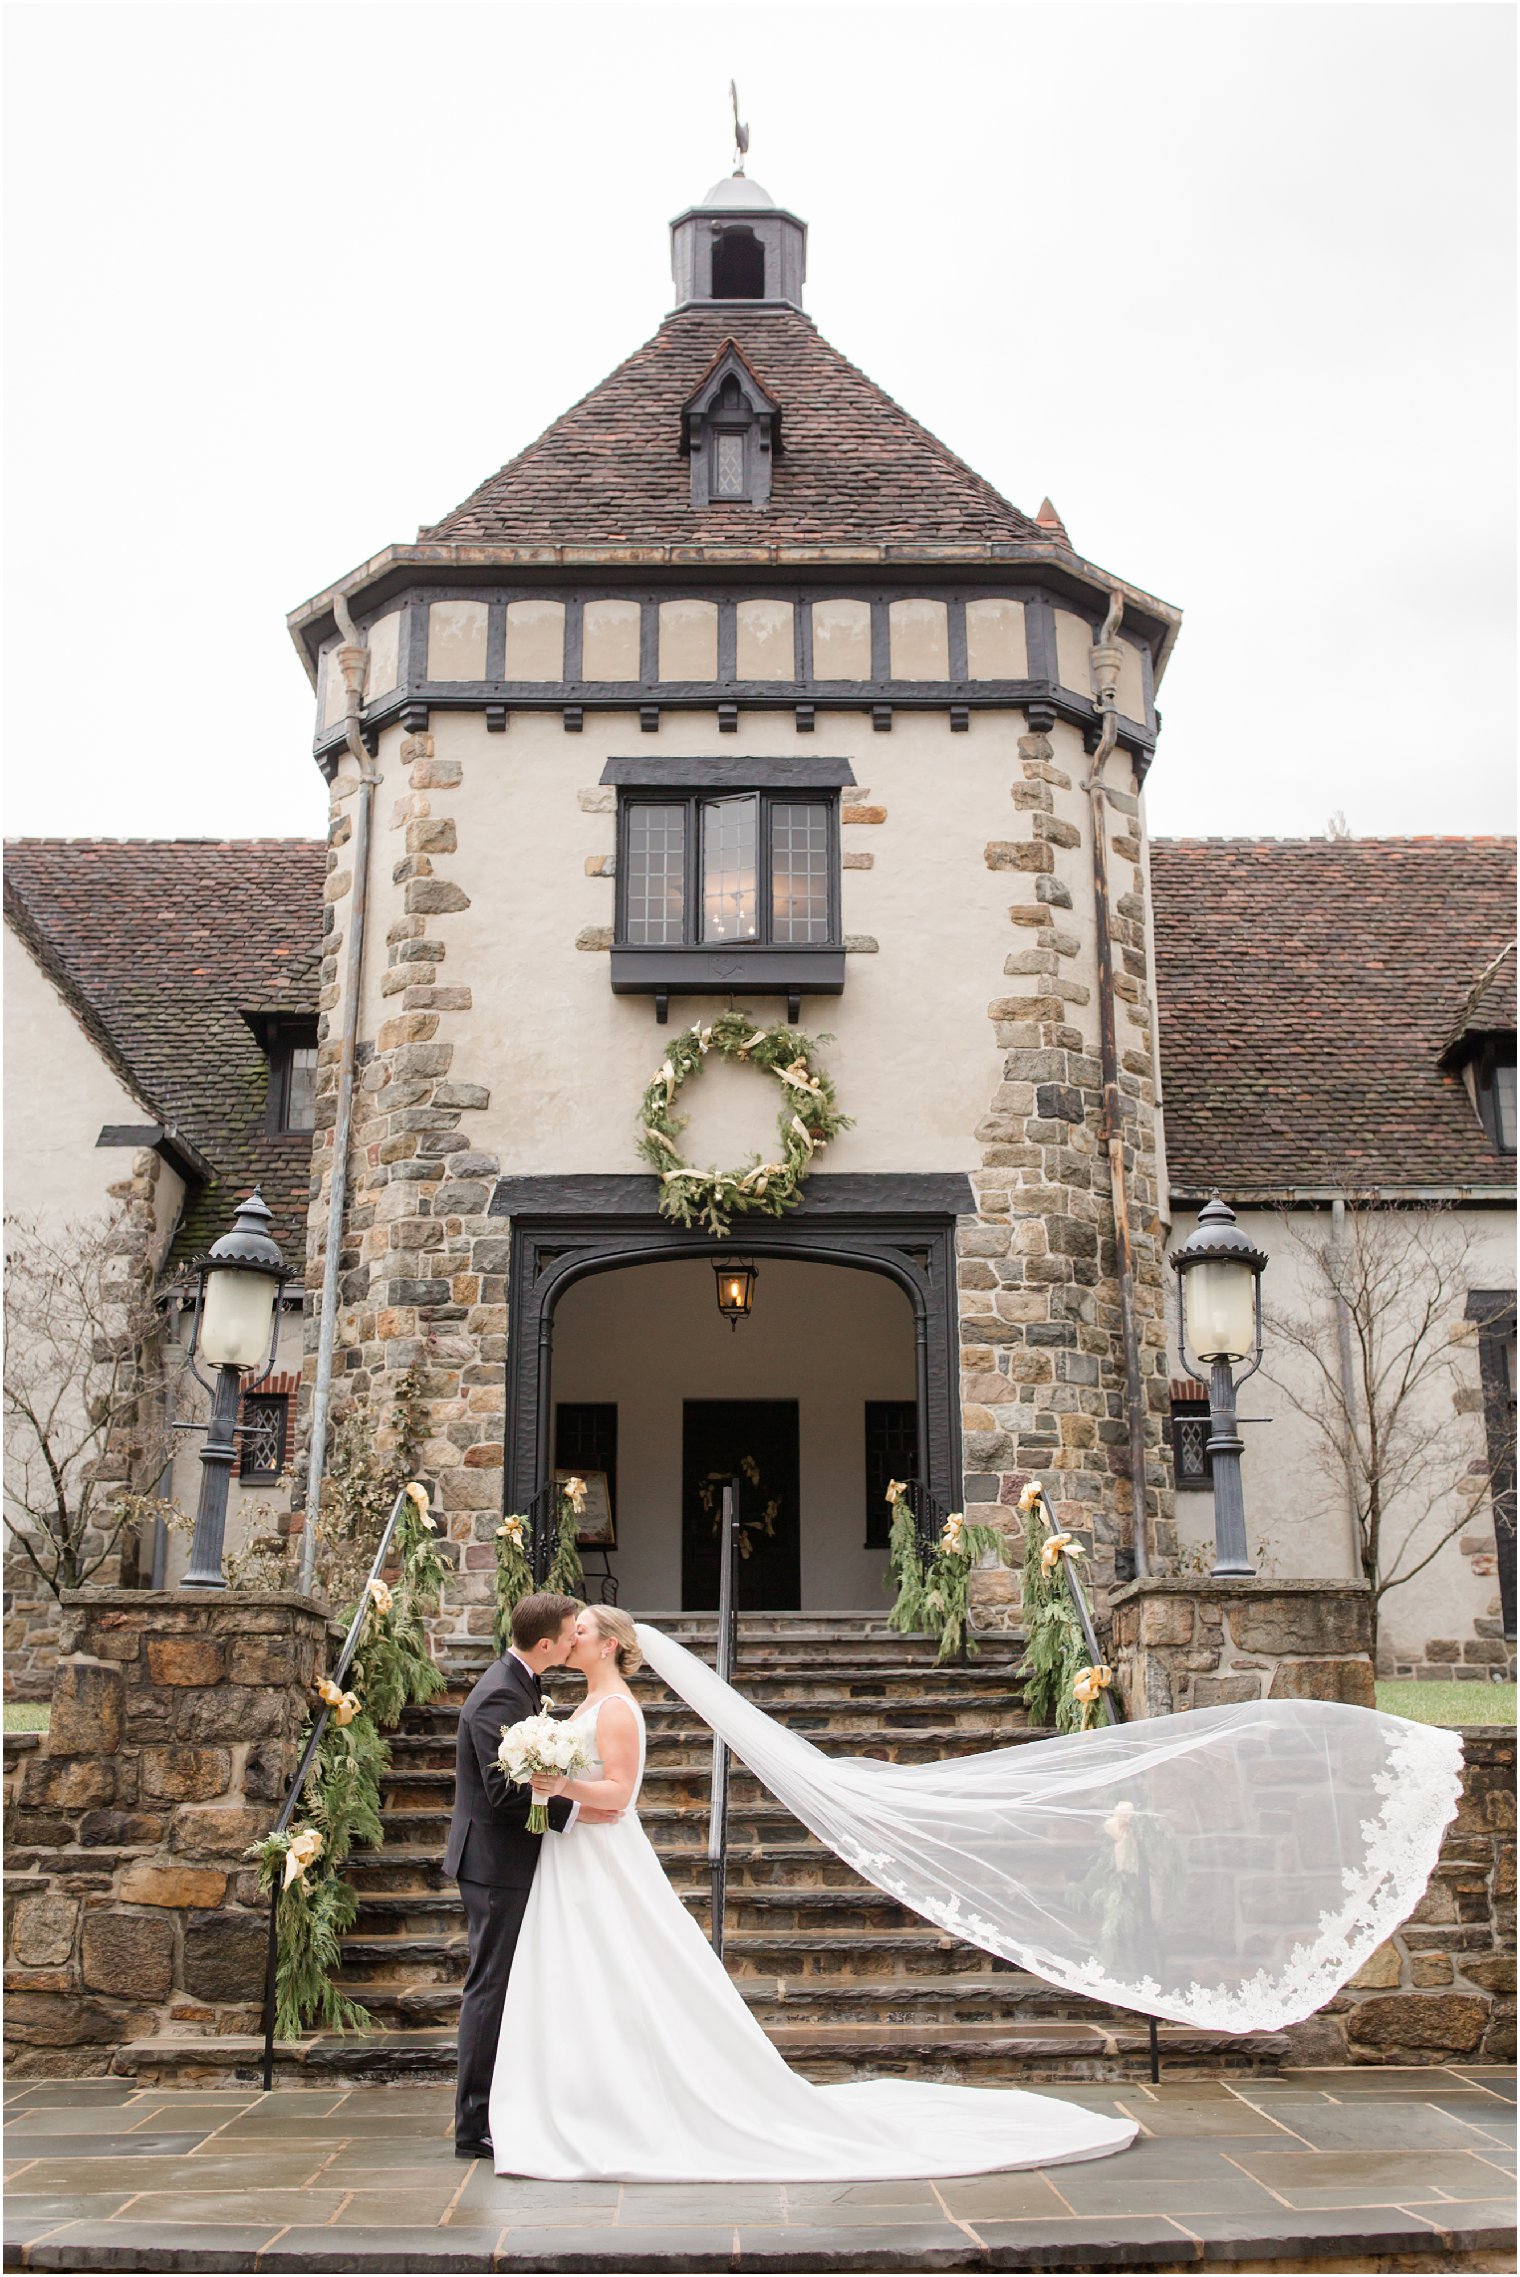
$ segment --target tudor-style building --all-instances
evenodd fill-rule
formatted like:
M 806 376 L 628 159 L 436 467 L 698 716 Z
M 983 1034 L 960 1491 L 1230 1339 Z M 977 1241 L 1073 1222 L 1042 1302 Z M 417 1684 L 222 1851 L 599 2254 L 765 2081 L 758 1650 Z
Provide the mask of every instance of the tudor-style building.
M 757 1473 L 744 1601 L 775 1609 L 881 1610 L 888 1477 L 919 1476 L 941 1504 L 1007 1523 L 1023 1477 L 1046 1479 L 1104 1586 L 1131 1568 L 1134 1440 L 1148 1450 L 1142 1551 L 1157 1571 L 1202 1556 L 1212 1517 L 1196 1400 L 1168 1333 L 1162 1250 L 1220 1185 L 1269 1251 L 1268 1311 L 1296 1302 L 1294 1229 L 1326 1223 L 1338 1200 L 1456 1224 L 1470 1240 L 1445 1403 L 1468 1431 L 1467 1462 L 1421 1524 L 1451 1537 L 1383 1611 L 1388 1666 L 1483 1675 L 1511 1659 L 1514 1630 L 1514 845 L 1494 840 L 1146 842 L 1141 791 L 1176 614 L 1079 559 L 1049 507 L 1031 523 L 825 344 L 800 309 L 803 227 L 736 177 L 673 226 L 679 306 L 644 348 L 446 520 L 295 613 L 295 639 L 319 689 L 318 756 L 332 788 L 329 843 L 24 841 L 7 848 L 7 1208 L 26 1217 L 124 1210 L 146 1268 L 168 1287 L 260 1181 L 291 1261 L 308 1241 L 306 1321 L 288 1320 L 272 1380 L 253 1387 L 229 1538 L 236 1546 L 310 1441 L 326 1321 L 336 1410 L 425 1370 L 425 1463 L 458 1559 L 444 1630 L 485 1633 L 496 1526 L 558 1467 L 603 1475 L 612 1538 L 586 1554 L 592 1583 L 647 1613 L 711 1602 L 715 1473 Z M 740 1217 L 724 1243 L 670 1224 L 640 1149 L 639 1099 L 674 1033 L 730 1004 L 813 1031 L 850 1117 L 786 1218 Z M 1353 1573 L 1344 1489 L 1317 1458 L 1281 1344 L 1269 1353 L 1244 1464 L 1251 1548 L 1273 1575 L 1333 1580 Z M 689 1155 L 724 1166 L 770 1149 L 778 1101 L 768 1079 L 723 1062 L 682 1091 Z M 58 1622 L 8 1556 L 7 1683 L 46 1691 Z M 354 1069 L 334 1302 L 323 1301 L 348 1007 Z M 1119 1271 L 1103 1078 L 1114 1071 L 1131 1271 Z M 711 1268 L 732 1257 L 759 1268 L 749 1318 L 726 1325 Z M 1008 1618 L 1015 1576 L 978 1576 L 980 1618 Z M 193 1508 L 197 1446 L 188 1434 L 167 1485 Z M 1102 871 L 1093 848 L 1093 759 L 1101 758 Z
M 1132 1460 L 1147 1450 L 1142 1560 L 1171 1547 L 1154 1018 L 1141 794 L 1177 612 L 1080 558 L 1048 505 L 1036 519 L 1013 508 L 825 341 L 801 306 L 805 230 L 755 183 L 734 177 L 672 225 L 677 306 L 648 343 L 453 512 L 295 611 L 291 627 L 318 692 L 317 756 L 332 784 L 308 1367 L 315 1376 L 357 887 L 365 923 L 335 1334 L 337 1398 L 374 1394 L 398 1368 L 425 1363 L 433 1423 L 425 1456 L 463 1562 L 459 1620 L 487 1627 L 493 1528 L 562 1465 L 606 1475 L 617 1539 L 606 1560 L 627 1604 L 700 1606 L 713 1590 L 708 1476 L 750 1461 L 768 1520 L 743 1568 L 748 1601 L 807 1610 L 880 1604 L 888 1476 L 918 1476 L 941 1506 L 1004 1521 L 1027 1474 L 1051 1480 L 1059 1515 L 1094 1540 L 1100 1580 L 1133 1564 Z M 638 1104 L 670 1033 L 729 1005 L 814 1032 L 850 1123 L 785 1218 L 743 1217 L 725 1242 L 671 1224 L 639 1152 Z M 691 1158 L 723 1166 L 767 1150 L 779 1102 L 764 1079 L 725 1062 L 682 1093 Z M 758 1266 L 752 1315 L 732 1330 L 715 1309 L 713 1260 L 735 1253 Z M 1104 1076 L 1126 1175 L 1126 1241 L 1115 1244 Z M 1104 819 L 1103 925 L 1095 908 L 1094 813 Z

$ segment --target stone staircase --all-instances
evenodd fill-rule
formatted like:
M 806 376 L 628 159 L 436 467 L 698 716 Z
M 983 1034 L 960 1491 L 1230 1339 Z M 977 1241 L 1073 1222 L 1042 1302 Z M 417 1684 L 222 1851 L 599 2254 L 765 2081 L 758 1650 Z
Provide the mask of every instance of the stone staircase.
M 788 2059 L 818 2081 L 882 2073 L 993 2083 L 1018 2078 L 1132 2076 L 1149 2062 L 1146 2020 L 1069 1994 L 950 1937 L 860 1879 L 735 1763 L 731 1768 L 725 1962 L 753 2013 Z M 385 1847 L 352 1855 L 349 1872 L 361 1904 L 343 1949 L 341 1986 L 369 2009 L 375 2029 L 365 2036 L 318 2035 L 280 2052 L 281 2076 L 373 2080 L 450 2077 L 466 1939 L 457 1893 L 440 1869 L 451 1808 L 457 1708 L 488 1659 L 485 1650 L 447 1664 L 448 1693 L 403 1719 L 383 1795 Z M 736 1680 L 749 1697 L 829 1751 L 917 1762 L 1031 1738 L 1017 1681 L 1018 1638 L 989 1637 L 971 1662 L 936 1668 L 931 1643 L 892 1635 L 883 1616 L 743 1615 Z M 706 1930 L 710 1926 L 707 1850 L 711 1733 L 647 1670 L 636 1681 L 649 1733 L 640 1814 L 673 1884 Z M 252 2069 L 252 2044 L 194 2042 L 153 2042 L 125 2051 L 139 2077 L 161 2084 Z M 1162 2026 L 1163 2061 L 1210 2069 L 1276 2067 L 1287 2045 L 1275 2035 L 1227 2036 Z M 712 1661 L 716 1634 L 712 1616 L 662 1615 L 655 1622 Z M 555 1675 L 548 1688 L 561 1703 L 574 1696 L 578 1680 Z

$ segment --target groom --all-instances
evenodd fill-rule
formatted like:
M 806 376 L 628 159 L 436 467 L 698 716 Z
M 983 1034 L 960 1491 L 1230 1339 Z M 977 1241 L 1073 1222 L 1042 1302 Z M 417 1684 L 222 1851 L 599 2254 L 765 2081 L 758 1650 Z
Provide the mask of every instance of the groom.
M 544 1670 L 562 1664 L 572 1643 L 579 1603 L 564 1595 L 541 1593 L 522 1598 L 512 1613 L 510 1649 L 487 1668 L 460 1711 L 456 1752 L 456 1796 L 443 1870 L 457 1880 L 468 1924 L 469 1957 L 459 2016 L 455 2151 L 462 2158 L 491 2157 L 488 2129 L 489 2095 L 508 1977 L 543 1839 L 526 1831 L 532 1789 L 509 1781 L 495 1758 L 502 1728 L 540 1711 Z M 580 1807 L 556 1798 L 547 1805 L 552 1830 L 563 1831 Z M 619 1814 L 586 1811 L 587 1820 L 611 1819 Z

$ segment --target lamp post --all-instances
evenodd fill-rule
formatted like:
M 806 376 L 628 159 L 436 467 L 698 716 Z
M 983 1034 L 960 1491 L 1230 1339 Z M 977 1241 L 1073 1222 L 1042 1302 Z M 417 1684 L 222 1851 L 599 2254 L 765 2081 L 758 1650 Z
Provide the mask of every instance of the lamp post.
M 1200 1360 L 1208 1364 L 1210 1392 L 1210 1436 L 1206 1446 L 1212 1467 L 1216 1547 L 1215 1578 L 1251 1577 L 1255 1571 L 1248 1559 L 1240 1462 L 1243 1444 L 1237 1428 L 1236 1391 L 1262 1363 L 1261 1277 L 1268 1259 L 1240 1229 L 1235 1214 L 1216 1193 L 1201 1212 L 1196 1230 L 1169 1260 L 1177 1274 L 1179 1345 L 1185 1367 L 1201 1376 Z M 1249 1357 L 1251 1364 L 1237 1380 L 1232 1366 Z
M 757 1267 L 750 1261 L 730 1258 L 714 1259 L 718 1310 L 729 1321 L 732 1329 L 736 1329 L 738 1321 L 749 1317 L 753 1304 L 755 1283 L 758 1277 Z
M 187 1361 L 198 1382 L 212 1392 L 212 1411 L 201 1452 L 202 1478 L 189 1565 L 180 1586 L 213 1589 L 225 1588 L 223 1548 L 230 1474 L 236 1455 L 236 1426 L 244 1374 L 268 1372 L 276 1355 L 279 1292 L 289 1273 L 269 1230 L 273 1218 L 258 1189 L 240 1206 L 233 1226 L 200 1261 L 195 1317 Z M 217 1374 L 213 1387 L 195 1366 L 196 1352 Z

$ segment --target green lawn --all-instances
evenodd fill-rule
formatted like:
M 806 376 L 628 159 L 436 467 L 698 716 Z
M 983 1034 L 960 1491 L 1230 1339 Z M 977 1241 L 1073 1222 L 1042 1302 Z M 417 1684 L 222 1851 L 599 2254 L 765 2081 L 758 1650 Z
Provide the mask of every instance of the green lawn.
M 1466 1725 L 1513 1725 L 1516 1721 L 1516 1684 L 1405 1680 L 1377 1682 L 1376 1691 L 1378 1708 L 1413 1721 L 1449 1726 Z
M 30 1732 L 47 1730 L 51 1711 L 46 1703 L 5 1703 L 3 1709 L 3 1728 L 5 1732 Z

